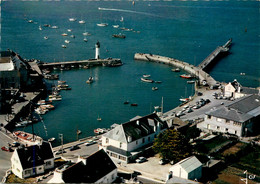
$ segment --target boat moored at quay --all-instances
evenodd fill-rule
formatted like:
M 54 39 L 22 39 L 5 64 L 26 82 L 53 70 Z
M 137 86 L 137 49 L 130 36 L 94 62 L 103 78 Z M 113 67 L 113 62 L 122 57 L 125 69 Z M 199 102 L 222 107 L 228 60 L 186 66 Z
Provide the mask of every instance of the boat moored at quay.
M 149 83 L 153 83 L 155 81 L 151 80 L 153 79 L 141 78 L 141 81 Z

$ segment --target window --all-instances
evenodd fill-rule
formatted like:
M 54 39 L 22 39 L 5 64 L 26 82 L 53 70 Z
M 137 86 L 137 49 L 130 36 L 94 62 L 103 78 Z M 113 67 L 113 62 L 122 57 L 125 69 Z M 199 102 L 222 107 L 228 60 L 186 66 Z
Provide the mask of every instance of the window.
M 228 131 L 228 128 L 226 128 L 225 131 Z
M 221 127 L 217 126 L 217 130 L 221 129 L 219 128 Z
M 31 170 L 25 170 L 25 175 L 31 174 Z
M 208 119 L 211 119 L 211 115 L 208 115 Z
M 122 142 L 120 142 L 120 149 L 122 146 Z
M 237 126 L 241 126 L 243 124 L 239 122 L 233 122 L 233 125 Z
M 145 138 L 143 138 L 142 141 L 142 143 L 145 143 Z
M 223 120 L 220 118 L 215 119 L 219 122 L 221 122 Z
M 148 137 L 148 141 L 150 141 L 150 137 Z
M 47 161 L 45 164 L 47 165 L 45 166 L 49 166 L 53 164 L 52 163 L 51 161 Z
M 106 139 L 106 143 L 109 143 L 109 139 L 107 137 Z
M 126 157 L 122 156 L 119 155 L 119 159 L 125 161 L 126 161 Z
M 235 131 L 235 134 L 237 134 L 237 131 Z
M 136 144 L 138 144 L 138 141 L 136 141 Z
M 113 153 L 111 153 L 111 156 L 117 158 L 117 154 Z
M 230 120 L 226 120 L 226 123 L 229 124 L 230 124 Z

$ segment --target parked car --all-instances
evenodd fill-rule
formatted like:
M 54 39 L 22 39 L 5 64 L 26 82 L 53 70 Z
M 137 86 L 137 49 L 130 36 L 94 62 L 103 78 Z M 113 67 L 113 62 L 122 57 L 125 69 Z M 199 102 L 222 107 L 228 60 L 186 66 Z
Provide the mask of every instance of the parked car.
M 160 165 L 163 165 L 169 162 L 168 161 L 167 159 L 161 159 L 159 162 Z
M 2 149 L 2 151 L 12 152 L 14 150 L 10 148 L 11 147 L 4 146 L 0 148 Z
M 21 144 L 18 142 L 14 142 L 10 145 L 13 147 L 17 147 Z
M 58 154 L 66 153 L 66 151 L 65 150 L 61 151 L 63 150 L 59 150 L 53 153 L 56 155 L 60 155 Z
M 70 148 L 69 150 L 71 151 L 81 148 L 77 145 L 75 145 L 71 147 Z
M 88 146 L 98 143 L 95 141 L 91 140 L 87 142 L 86 141 L 85 145 Z
M 140 158 L 136 159 L 136 163 L 142 163 L 146 161 L 147 159 L 144 157 L 138 157 Z

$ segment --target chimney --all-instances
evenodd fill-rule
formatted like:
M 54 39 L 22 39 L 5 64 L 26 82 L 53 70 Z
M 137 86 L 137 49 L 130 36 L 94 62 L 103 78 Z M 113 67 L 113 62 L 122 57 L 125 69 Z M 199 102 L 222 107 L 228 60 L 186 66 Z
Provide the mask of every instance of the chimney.
M 132 138 L 133 137 L 129 136 L 127 138 L 128 143 L 132 142 Z

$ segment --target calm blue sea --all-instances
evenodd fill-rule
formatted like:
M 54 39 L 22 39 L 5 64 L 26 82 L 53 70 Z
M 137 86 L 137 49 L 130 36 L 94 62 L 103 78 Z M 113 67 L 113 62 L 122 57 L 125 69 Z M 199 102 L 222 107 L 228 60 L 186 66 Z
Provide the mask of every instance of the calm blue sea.
M 62 92 L 63 100 L 54 104 L 56 109 L 43 116 L 47 131 L 44 131 L 43 124 L 39 123 L 34 126 L 36 133 L 45 138 L 52 137 L 58 138 L 59 133 L 64 134 L 64 142 L 76 140 L 76 130 L 80 129 L 82 133 L 81 137 L 93 135 L 93 129 L 100 127 L 108 128 L 112 123 L 123 123 L 137 115 L 146 115 L 153 111 L 153 106 L 160 105 L 162 97 L 164 98 L 164 111 L 168 111 L 179 104 L 179 98 L 193 94 L 192 85 L 188 85 L 185 80 L 180 78 L 178 73 L 171 72 L 170 66 L 133 60 L 134 54 L 138 52 L 157 54 L 174 58 L 197 65 L 218 46 L 223 44 L 230 38 L 234 39 L 229 55 L 219 61 L 210 73 L 216 80 L 228 82 L 237 79 L 243 86 L 258 87 L 260 83 L 260 30 L 259 1 L 211 1 L 162 1 L 158 1 L 136 1 L 134 7 L 131 1 L 7 1 L 1 2 L 1 50 L 11 49 L 18 53 L 24 58 L 35 58 L 46 62 L 76 60 L 94 58 L 94 46 L 98 40 L 101 44 L 101 58 L 113 57 L 122 59 L 124 65 L 118 68 L 96 67 L 89 69 L 80 69 L 58 72 L 61 80 L 66 80 L 73 90 Z M 144 74 L 150 74 L 153 80 L 162 80 L 162 84 L 149 84 L 140 82 L 140 77 Z M 123 27 L 130 28 L 141 33 L 125 31 L 111 27 L 116 23 Z M 126 40 L 112 38 L 112 34 L 121 32 L 126 35 Z M 39 25 L 48 24 L 58 26 L 58 30 L 44 27 L 42 31 L 38 30 Z M 63 33 L 68 33 L 66 29 L 71 29 L 76 38 L 64 37 L 60 35 Z M 86 81 L 90 74 L 96 79 L 93 84 L 87 86 Z M 136 108 L 122 103 L 127 100 L 139 104 Z M 91 33 L 87 38 L 89 42 L 83 42 L 83 35 L 85 31 Z M 64 50 L 61 46 L 65 39 L 71 41 Z M 99 27 L 95 25 L 102 22 L 109 23 L 108 27 Z M 69 22 L 70 17 L 78 18 L 76 22 Z M 152 86 L 158 86 L 158 91 L 152 91 Z M 35 23 L 29 23 L 24 19 L 32 19 Z M 81 19 L 85 20 L 86 24 L 77 23 Z M 97 121 L 97 116 L 102 117 L 102 121 Z M 121 17 L 125 18 L 124 22 L 120 22 Z M 43 36 L 48 36 L 48 40 L 44 40 Z M 241 77 L 241 71 L 247 74 Z M 106 8 L 100 11 L 98 7 Z M 30 126 L 24 131 L 30 131 Z

